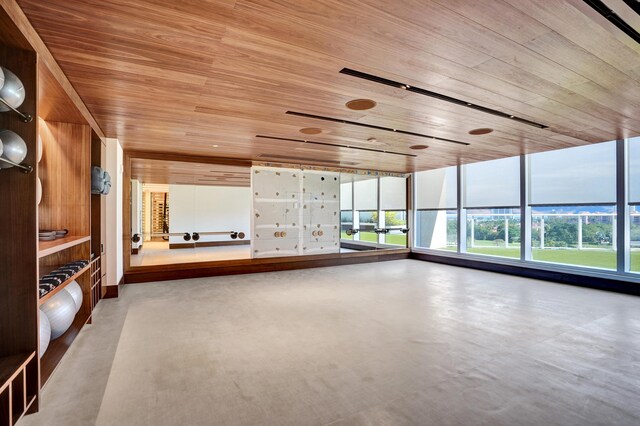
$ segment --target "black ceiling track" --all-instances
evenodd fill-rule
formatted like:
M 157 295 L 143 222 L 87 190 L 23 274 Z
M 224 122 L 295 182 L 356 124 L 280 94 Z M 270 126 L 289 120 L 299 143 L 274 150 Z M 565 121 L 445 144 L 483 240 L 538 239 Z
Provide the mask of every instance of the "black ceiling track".
M 547 125 L 542 124 L 500 111 L 455 98 L 442 94 L 381 77 L 347 68 L 343 68 L 340 73 L 354 77 L 401 89 L 408 91 L 465 107 L 514 121 L 524 124 L 543 129 L 547 128 Z
M 470 145 L 470 143 L 432 136 L 413 132 L 373 125 L 357 122 L 335 118 L 316 115 L 292 111 L 287 111 L 286 114 L 315 119 L 339 123 L 352 125 L 369 128 L 407 135 L 420 137 L 440 141 L 464 145 Z
M 626 22 L 601 0 L 582 0 L 588 5 L 622 31 L 638 43 L 640 43 L 640 33 L 637 31 L 630 25 Z M 624 0 L 625 3 L 636 12 L 640 14 L 640 5 L 637 0 Z
M 341 148 L 345 148 L 357 150 L 367 151 L 380 153 L 413 157 L 417 157 L 417 155 L 377 149 L 369 148 L 358 147 L 349 145 L 329 143 L 298 139 L 278 137 L 263 135 L 256 135 L 256 138 L 269 139 L 302 143 L 310 144 L 327 146 Z

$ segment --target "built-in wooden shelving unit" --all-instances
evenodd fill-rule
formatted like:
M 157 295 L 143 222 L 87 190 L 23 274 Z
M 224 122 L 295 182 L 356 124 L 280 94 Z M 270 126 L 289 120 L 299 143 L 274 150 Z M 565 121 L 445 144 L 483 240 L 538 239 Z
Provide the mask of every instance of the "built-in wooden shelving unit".
M 79 244 L 90 241 L 91 237 L 89 236 L 69 236 L 62 238 L 51 241 L 43 241 L 39 242 L 39 248 L 38 257 L 41 258 L 58 252 L 72 247 Z
M 25 141 L 28 153 L 23 163 L 33 166 L 33 173 L 26 174 L 16 168 L 0 169 L 0 192 L 3 196 L 0 228 L 0 265 L 0 426 L 13 426 L 24 415 L 38 410 L 40 389 L 47 381 L 82 328 L 92 321 L 92 311 L 102 296 L 103 215 L 102 211 L 104 202 L 101 197 L 91 195 L 91 165 L 101 165 L 104 157 L 103 135 L 52 57 L 14 1 L 0 3 L 0 65 L 12 71 L 23 83 L 26 96 L 19 110 L 34 117 L 31 122 L 24 122 L 17 113 L 0 111 L 0 129 L 15 132 Z M 61 336 L 51 342 L 43 356 L 39 359 L 39 306 L 65 289 L 75 279 L 83 292 L 83 302 L 70 328 Z M 39 300 L 39 278 L 57 268 L 78 260 L 88 261 L 87 266 Z M 38 230 L 69 230 L 66 237 L 52 241 L 38 241 Z M 36 184 L 38 177 L 42 184 L 42 200 L 38 206 L 36 198 Z M 40 163 L 37 157 L 38 138 L 42 139 L 43 153 Z

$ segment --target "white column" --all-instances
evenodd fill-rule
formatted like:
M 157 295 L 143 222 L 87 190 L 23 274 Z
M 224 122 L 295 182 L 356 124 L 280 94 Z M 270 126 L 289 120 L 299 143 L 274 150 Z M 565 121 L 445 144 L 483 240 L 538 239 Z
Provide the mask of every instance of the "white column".
M 471 231 L 471 237 L 470 246 L 471 248 L 475 247 L 475 218 L 472 217 L 471 221 L 470 222 L 471 228 L 470 233 Z
M 544 243 L 545 235 L 545 226 L 544 217 L 541 217 L 540 220 L 540 249 L 544 249 L 545 247 L 545 241 Z
M 578 214 L 578 250 L 581 250 L 582 248 L 582 216 Z
M 509 232 L 509 221 L 507 216 L 505 216 L 505 235 L 504 244 L 505 248 L 508 248 Z
M 614 215 L 614 217 L 612 217 L 612 242 L 611 240 L 613 250 L 617 252 L 617 243 L 616 245 L 617 237 L 617 219 Z

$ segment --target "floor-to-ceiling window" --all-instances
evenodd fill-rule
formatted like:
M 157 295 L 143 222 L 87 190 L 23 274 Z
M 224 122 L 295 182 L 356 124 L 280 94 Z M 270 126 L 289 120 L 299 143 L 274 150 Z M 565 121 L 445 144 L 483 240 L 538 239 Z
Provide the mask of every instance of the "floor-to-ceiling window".
M 518 156 L 504 159 L 475 163 L 463 166 L 463 202 L 467 224 L 466 229 L 466 249 L 467 253 L 515 258 L 520 258 L 521 225 L 520 214 L 520 160 Z
M 354 194 L 354 208 L 358 221 L 358 226 L 359 232 L 354 236 L 354 240 L 373 243 L 378 243 L 378 234 L 375 232 L 378 227 L 378 221 L 379 217 L 378 210 L 378 176 L 360 176 L 356 175 L 354 178 L 353 190 Z
M 415 174 L 415 203 L 416 215 L 415 246 L 420 247 L 434 249 L 456 251 L 458 246 L 457 235 L 458 224 L 457 199 L 457 167 L 448 167 L 441 169 L 419 172 Z
M 380 206 L 379 229 L 383 229 L 386 231 L 380 234 L 380 244 L 397 245 L 406 247 L 407 243 L 407 207 L 406 189 L 407 181 L 405 177 L 400 177 L 389 176 L 380 178 Z
M 415 173 L 415 225 L 414 244 L 417 251 L 428 249 L 454 251 L 459 256 L 486 256 L 488 261 L 511 262 L 507 259 L 491 261 L 489 257 L 509 258 L 542 268 L 587 268 L 607 271 L 640 273 L 640 137 L 624 141 L 614 141 L 587 145 Z
M 616 250 L 616 142 L 608 142 L 529 155 L 529 176 L 531 219 L 531 255 L 533 260 L 616 270 L 617 261 Z
M 341 239 L 349 240 L 353 240 L 353 234 L 352 232 L 355 227 L 354 225 L 353 204 L 353 182 L 352 175 L 341 174 L 340 197 L 341 236 Z
M 640 272 L 640 137 L 629 139 L 627 147 L 628 159 L 627 163 L 628 165 L 628 189 L 629 231 L 628 247 L 629 251 L 629 271 L 636 273 Z

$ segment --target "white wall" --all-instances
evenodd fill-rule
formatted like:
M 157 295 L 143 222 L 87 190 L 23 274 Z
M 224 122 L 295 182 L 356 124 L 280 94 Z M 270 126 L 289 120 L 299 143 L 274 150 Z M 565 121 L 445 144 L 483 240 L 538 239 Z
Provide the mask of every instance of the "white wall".
M 106 171 L 110 174 L 112 185 L 110 193 L 106 197 L 106 242 L 105 250 L 107 254 L 107 264 L 106 285 L 117 285 L 120 281 L 123 275 L 123 230 L 122 219 L 123 197 L 123 151 L 118 139 L 106 138 Z
M 140 181 L 136 179 L 132 179 L 131 182 L 131 235 L 138 234 L 142 233 L 142 185 Z M 137 243 L 132 242 L 132 248 L 137 248 L 142 245 L 142 239 Z
M 245 232 L 245 240 L 250 238 L 250 219 L 251 187 L 230 187 L 183 185 L 169 185 L 169 224 L 170 232 L 192 233 L 197 232 L 226 231 Z M 217 241 L 232 241 L 227 234 L 218 236 L 202 236 L 198 242 Z M 170 244 L 185 243 L 182 237 L 170 237 Z

